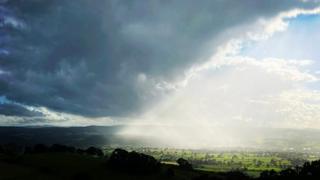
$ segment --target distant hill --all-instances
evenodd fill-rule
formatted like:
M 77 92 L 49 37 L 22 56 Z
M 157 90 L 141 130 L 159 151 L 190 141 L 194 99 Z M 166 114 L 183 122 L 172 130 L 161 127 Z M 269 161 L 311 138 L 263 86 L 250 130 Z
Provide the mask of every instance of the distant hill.
M 89 126 L 87 127 L 0 127 L 0 144 L 13 143 L 24 145 L 29 144 L 36 144 L 40 143 L 47 144 L 54 144 L 54 143 L 70 145 L 80 147 L 111 145 L 152 146 L 166 146 L 168 145 L 162 142 L 161 144 L 153 139 L 148 137 L 135 137 L 119 135 L 118 133 L 125 126 Z M 306 130 L 284 129 L 257 128 L 253 129 L 249 129 L 240 134 L 234 134 L 234 136 L 240 139 L 242 143 L 241 148 L 249 148 L 267 150 L 310 151 L 320 151 L 320 130 L 304 129 Z
M 13 143 L 24 145 L 29 145 L 42 143 L 43 144 L 63 144 L 70 145 L 78 147 L 97 146 L 101 146 L 106 144 L 113 143 L 112 140 L 116 140 L 115 134 L 120 127 L 116 126 L 109 127 L 107 126 L 103 127 L 95 126 L 90 126 L 86 127 L 0 127 L 0 144 Z

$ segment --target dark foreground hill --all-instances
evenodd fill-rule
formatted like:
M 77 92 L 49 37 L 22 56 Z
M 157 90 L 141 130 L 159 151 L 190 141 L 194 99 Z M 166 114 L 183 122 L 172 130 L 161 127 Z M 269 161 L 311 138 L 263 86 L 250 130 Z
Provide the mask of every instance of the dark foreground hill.
M 22 151 L 16 149 L 15 145 L 10 144 L 1 146 L 0 153 L 0 180 L 53 180 L 125 180 L 142 179 L 149 180 L 162 180 L 160 179 L 184 180 L 201 178 L 210 176 L 220 179 L 230 179 L 231 175 L 241 179 L 247 179 L 247 176 L 236 174 L 227 175 L 227 173 L 215 174 L 193 170 L 189 164 L 185 160 L 181 160 L 181 166 L 160 164 L 155 158 L 144 154 L 117 149 L 112 153 L 109 158 L 97 152 L 98 148 L 78 149 L 71 147 L 59 145 L 54 145 L 50 147 L 43 145 L 37 145 L 33 147 L 27 147 Z M 94 149 L 94 152 L 88 149 Z
M 288 179 L 315 180 L 320 178 L 320 161 L 306 162 L 303 166 L 287 169 L 280 172 L 270 171 L 266 171 L 262 172 L 260 177 L 256 178 L 250 177 L 239 171 L 220 173 L 207 172 L 194 170 L 189 162 L 181 158 L 177 160 L 178 165 L 161 164 L 154 157 L 140 153 L 134 152 L 130 152 L 120 149 L 115 149 L 109 157 L 104 156 L 101 150 L 94 147 L 90 147 L 86 149 L 80 149 L 68 146 L 55 144 L 51 146 L 39 144 L 32 147 L 20 147 L 13 144 L 8 144 L 0 146 L 0 180 L 77 180 L 132 180 L 136 179 L 143 180 L 160 180 L 164 179 L 179 180 L 247 180 L 254 179 L 261 180 Z

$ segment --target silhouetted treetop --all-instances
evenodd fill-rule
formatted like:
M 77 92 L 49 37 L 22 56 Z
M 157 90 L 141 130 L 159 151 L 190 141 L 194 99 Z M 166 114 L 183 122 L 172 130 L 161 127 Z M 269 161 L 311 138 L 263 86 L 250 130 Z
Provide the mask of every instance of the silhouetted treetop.
M 192 169 L 192 165 L 186 160 L 182 158 L 179 158 L 177 161 L 178 165 L 179 163 L 179 167 L 180 167 L 187 170 L 191 170 Z
M 123 170 L 127 171 L 140 173 L 142 172 L 146 173 L 153 172 L 159 169 L 160 164 L 154 157 L 133 151 L 134 152 L 129 152 L 125 150 L 121 149 L 115 149 L 112 153 L 108 161 L 108 165 L 117 170 Z

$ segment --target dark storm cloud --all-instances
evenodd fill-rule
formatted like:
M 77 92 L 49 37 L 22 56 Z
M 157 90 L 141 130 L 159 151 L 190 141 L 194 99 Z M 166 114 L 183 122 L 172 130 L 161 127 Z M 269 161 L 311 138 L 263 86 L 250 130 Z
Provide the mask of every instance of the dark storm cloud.
M 29 110 L 25 108 L 22 106 L 17 105 L 13 104 L 0 104 L 0 114 L 2 114 L 8 116 L 12 116 L 35 117 L 40 117 L 44 115 L 40 112 Z
M 11 100 L 27 105 L 47 107 L 54 110 L 87 116 L 121 116 L 133 112 L 147 102 L 139 96 L 139 88 L 136 88 L 136 77 L 140 72 L 156 79 L 170 79 L 178 72 L 183 70 L 208 53 L 207 46 L 220 33 L 231 27 L 252 21 L 259 17 L 266 17 L 302 4 L 301 2 L 290 0 L 277 0 L 259 1 L 255 0 L 233 1 L 229 0 L 177 1 L 149 1 L 79 0 L 14 0 L 0 2 L 0 73 L 0 94 Z M 5 114 L 19 114 L 20 110 L 10 110 L 5 106 L 0 113 Z

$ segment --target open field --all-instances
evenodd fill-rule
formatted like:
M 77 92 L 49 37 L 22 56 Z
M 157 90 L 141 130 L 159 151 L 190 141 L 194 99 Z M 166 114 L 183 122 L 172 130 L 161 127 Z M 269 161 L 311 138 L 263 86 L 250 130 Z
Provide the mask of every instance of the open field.
M 258 176 L 262 171 L 269 170 L 281 171 L 282 170 L 290 167 L 294 167 L 302 164 L 307 161 L 311 161 L 316 160 L 320 158 L 319 152 L 296 152 L 292 151 L 270 152 L 246 150 L 233 151 L 219 150 L 202 150 L 180 149 L 166 148 L 126 147 L 125 149 L 131 151 L 135 151 L 143 153 L 150 155 L 154 157 L 160 161 L 165 164 L 176 164 L 176 159 L 181 158 L 187 159 L 187 160 L 192 163 L 194 168 L 200 170 L 214 172 L 225 172 L 235 170 L 239 170 L 247 173 L 252 176 Z M 105 147 L 104 150 L 106 154 L 110 154 L 115 147 Z

